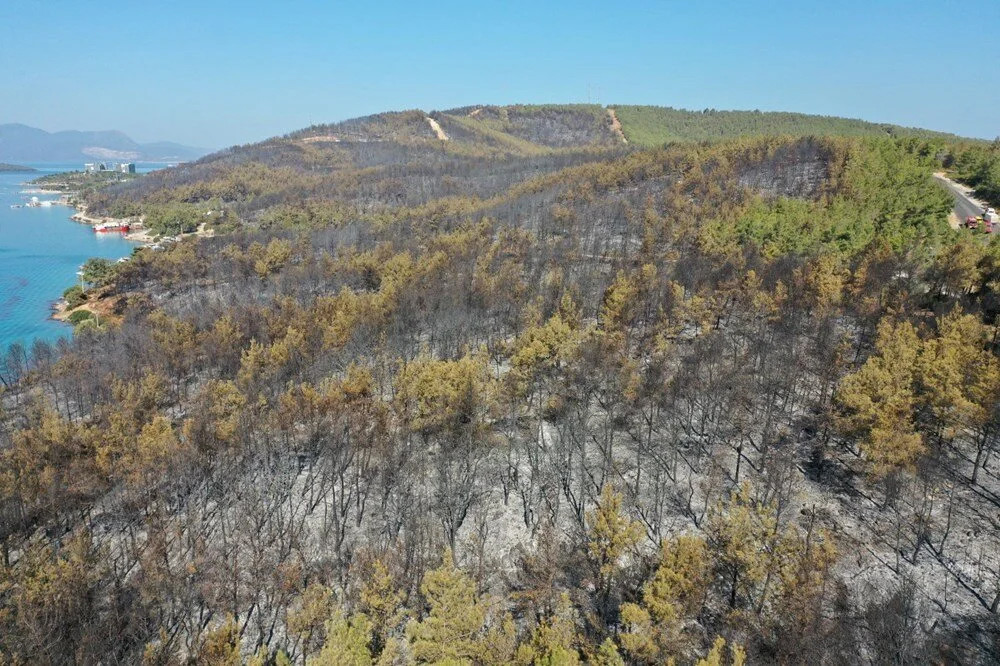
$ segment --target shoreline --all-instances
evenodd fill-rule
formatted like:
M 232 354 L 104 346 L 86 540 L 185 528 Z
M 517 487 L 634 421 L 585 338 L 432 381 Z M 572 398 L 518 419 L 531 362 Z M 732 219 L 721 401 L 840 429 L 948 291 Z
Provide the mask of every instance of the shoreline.
M 167 239 L 178 240 L 186 236 L 207 237 L 214 236 L 214 229 L 207 229 L 205 223 L 199 224 L 197 231 L 189 233 L 166 237 L 154 236 L 144 225 L 142 218 L 116 218 L 108 216 L 94 216 L 87 214 L 86 204 L 71 199 L 66 203 L 77 211 L 68 217 L 70 221 L 91 226 L 102 223 L 129 223 L 131 230 L 121 235 L 125 240 L 134 243 L 141 247 L 159 249 L 159 243 Z M 51 302 L 51 313 L 49 318 L 67 325 L 71 325 L 68 320 L 71 314 L 79 310 L 86 310 L 109 320 L 115 319 L 103 304 L 109 299 L 103 289 L 95 290 L 93 300 L 70 309 L 65 298 L 61 297 Z M 75 192 L 64 193 L 71 197 Z M 102 305 L 105 311 L 101 312 Z
M 86 310 L 96 314 L 102 314 L 94 309 L 103 299 L 103 293 L 92 303 L 83 303 L 74 308 L 70 308 L 67 300 L 61 296 L 50 303 L 50 314 L 49 319 L 56 321 L 68 326 L 72 326 L 68 320 L 71 314 L 79 310 Z M 97 217 L 87 215 L 85 205 L 71 200 L 66 203 L 76 211 L 67 218 L 72 222 L 91 226 L 105 222 L 128 222 L 133 225 L 132 218 L 114 218 L 105 216 Z M 154 242 L 147 230 L 143 229 L 138 231 L 132 231 L 122 234 L 123 238 L 127 241 L 138 243 L 140 247 L 145 247 L 150 245 Z M 64 193 L 70 196 L 76 193 L 72 193 Z
M 52 190 L 41 188 L 34 188 L 32 189 L 25 189 L 20 191 L 21 194 L 34 194 L 57 195 L 67 195 L 72 194 L 66 191 L 58 190 Z
M 83 310 L 90 312 L 104 321 L 115 321 L 117 317 L 114 311 L 117 304 L 121 299 L 113 294 L 108 294 L 105 286 L 94 291 L 93 300 L 89 300 L 71 309 L 68 306 L 68 302 L 62 297 L 52 303 L 50 319 L 71 327 L 74 325 L 69 322 L 69 317 L 75 312 Z
M 56 321 L 66 324 L 68 324 L 67 320 L 70 312 L 68 308 L 68 302 L 65 298 L 61 297 L 59 299 L 51 303 L 50 306 L 51 314 L 49 318 Z
M 148 230 L 144 229 L 140 218 L 132 217 L 117 221 L 130 223 L 131 229 L 129 233 L 113 232 L 99 234 L 91 228 L 97 223 L 114 221 L 115 218 L 88 213 L 86 204 L 79 199 L 77 191 L 41 187 L 25 182 L 12 182 L 9 178 L 5 183 L 5 203 L 8 195 L 13 207 L 24 208 L 24 219 L 28 225 L 33 214 L 27 210 L 34 207 L 21 201 L 32 196 L 44 200 L 44 208 L 67 207 L 65 212 L 53 210 L 46 217 L 57 225 L 50 232 L 63 237 L 76 237 L 77 233 L 98 236 L 114 236 L 114 251 L 95 249 L 93 255 L 88 251 L 95 239 L 82 239 L 75 245 L 75 249 L 89 248 L 80 253 L 82 261 L 103 251 L 111 262 L 131 258 L 136 248 L 154 245 L 156 241 Z M 116 312 L 122 297 L 102 287 L 88 290 L 88 300 L 72 308 L 63 295 L 66 289 L 79 284 L 78 276 L 73 274 L 80 267 L 75 267 L 62 279 L 55 278 L 52 285 L 37 295 L 36 305 L 31 308 L 36 313 L 25 318 L 26 324 L 39 327 L 37 332 L 26 333 L 21 341 L 29 344 L 36 339 L 71 338 L 74 330 L 73 313 L 82 310 L 93 313 L 102 324 L 120 321 L 120 316 Z M 89 226 L 86 230 L 75 231 L 70 228 L 57 226 L 68 222 Z M 67 251 L 75 250 L 72 242 Z M 118 239 L 128 241 L 123 245 Z M 37 205 L 41 208 L 42 200 Z
M 142 227 L 142 220 L 135 220 L 132 218 L 117 218 L 106 216 L 97 217 L 86 214 L 86 206 L 80 203 L 71 203 L 69 204 L 77 210 L 74 214 L 70 216 L 71 220 L 78 223 L 93 225 L 104 223 L 128 223 L 130 226 L 130 231 L 123 234 L 124 239 L 131 242 L 139 243 L 143 246 L 149 246 L 155 242 L 154 238 L 150 235 L 149 231 Z M 133 231 L 131 227 L 139 226 L 140 229 Z

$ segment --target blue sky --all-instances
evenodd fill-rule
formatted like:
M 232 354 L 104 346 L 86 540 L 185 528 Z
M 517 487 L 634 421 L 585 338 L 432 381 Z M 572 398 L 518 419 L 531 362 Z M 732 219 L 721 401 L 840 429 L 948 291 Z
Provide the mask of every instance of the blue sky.
M 476 103 L 584 102 L 657 104 L 685 108 L 786 110 L 864 118 L 991 138 L 1000 133 L 1000 1 L 742 2 L 415 2 L 225 1 L 1 0 L 0 5 L 0 122 L 20 122 L 48 129 L 121 129 L 139 141 L 170 140 L 212 148 L 254 141 L 316 123 L 405 108 L 440 109 Z

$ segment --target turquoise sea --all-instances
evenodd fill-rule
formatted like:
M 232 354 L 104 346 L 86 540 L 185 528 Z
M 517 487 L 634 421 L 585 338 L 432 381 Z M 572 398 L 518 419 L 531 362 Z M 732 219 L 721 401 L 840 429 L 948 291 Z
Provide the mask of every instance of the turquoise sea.
M 59 337 L 71 335 L 71 327 L 51 319 L 52 307 L 65 289 L 78 281 L 77 272 L 81 264 L 90 257 L 118 258 L 130 255 L 135 244 L 125 240 L 120 234 L 97 234 L 87 225 L 74 222 L 68 218 L 75 212 L 71 207 L 63 206 L 12 209 L 10 205 L 27 203 L 34 195 L 42 201 L 58 199 L 58 195 L 27 192 L 34 187 L 24 183 L 43 174 L 82 169 L 82 164 L 32 164 L 40 173 L 0 173 L 0 353 L 4 353 L 13 342 L 20 342 L 29 347 L 36 338 L 54 342 Z M 151 165 L 144 165 L 144 171 L 151 170 Z

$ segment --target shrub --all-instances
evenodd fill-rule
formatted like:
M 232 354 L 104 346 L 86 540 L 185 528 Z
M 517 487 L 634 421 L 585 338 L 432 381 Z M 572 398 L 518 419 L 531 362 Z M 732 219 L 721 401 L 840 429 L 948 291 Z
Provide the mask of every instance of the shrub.
M 82 335 L 88 332 L 93 333 L 97 333 L 103 330 L 103 329 L 94 318 L 88 318 L 80 322 L 74 326 L 74 335 Z
M 80 285 L 74 285 L 64 291 L 63 296 L 67 303 L 69 309 L 74 309 L 86 301 L 87 297 L 83 289 Z
M 68 322 L 74 325 L 76 325 L 80 323 L 94 318 L 93 313 L 87 310 L 77 310 L 69 314 Z
M 102 285 L 107 283 L 113 277 L 114 263 L 107 259 L 95 257 L 87 260 L 82 266 L 83 280 L 88 283 L 96 285 Z
M 151 206 L 146 210 L 145 225 L 151 232 L 161 235 L 174 235 L 193 232 L 197 229 L 200 219 L 203 214 L 197 207 L 189 204 L 176 203 L 160 206 Z

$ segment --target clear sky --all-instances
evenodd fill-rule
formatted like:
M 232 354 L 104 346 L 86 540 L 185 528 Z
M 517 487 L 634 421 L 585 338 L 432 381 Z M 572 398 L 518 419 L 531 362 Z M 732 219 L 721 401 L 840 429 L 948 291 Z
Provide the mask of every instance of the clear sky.
M 314 124 L 382 111 L 415 108 L 430 110 L 480 103 L 584 102 L 657 104 L 685 108 L 785 110 L 857 117 L 990 138 L 1000 135 L 1000 0 L 702 2 L 694 0 L 655 2 L 520 1 L 396 2 L 153 0 L 120 3 L 113 0 L 0 0 L 0 122 L 19 122 L 47 129 L 120 129 L 139 141 L 170 140 L 211 148 L 254 141 Z

